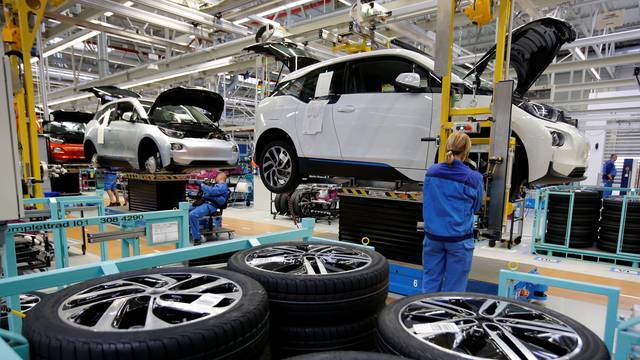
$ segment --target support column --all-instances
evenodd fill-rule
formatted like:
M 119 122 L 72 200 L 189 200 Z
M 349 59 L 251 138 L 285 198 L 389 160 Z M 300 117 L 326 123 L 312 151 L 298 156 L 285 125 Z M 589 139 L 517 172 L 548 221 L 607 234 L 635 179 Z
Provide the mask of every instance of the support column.
M 108 47 L 108 39 L 106 33 L 102 32 L 97 36 L 98 58 L 97 57 L 98 62 L 98 70 L 100 78 L 103 78 L 109 75 Z M 100 21 L 106 23 L 106 17 L 102 15 Z

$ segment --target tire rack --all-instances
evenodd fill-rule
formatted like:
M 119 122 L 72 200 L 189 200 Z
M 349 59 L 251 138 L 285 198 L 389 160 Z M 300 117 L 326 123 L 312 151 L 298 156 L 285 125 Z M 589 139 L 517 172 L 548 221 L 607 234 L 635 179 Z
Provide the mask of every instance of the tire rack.
M 0 297 L 5 297 L 9 307 L 16 308 L 20 307 L 19 295 L 41 289 L 67 285 L 125 271 L 130 271 L 184 262 L 194 259 L 238 251 L 255 246 L 293 240 L 312 241 L 318 241 L 330 244 L 339 243 L 335 240 L 313 237 L 315 220 L 311 218 L 306 218 L 302 220 L 300 229 L 265 234 L 251 238 L 245 238 L 222 241 L 193 247 L 187 243 L 179 248 L 146 255 L 129 257 L 97 263 L 76 266 L 64 269 L 60 268 L 41 273 L 17 276 L 15 264 L 2 263 L 7 277 L 0 279 Z M 10 331 L 0 329 L 0 358 L 9 360 L 27 358 L 29 353 L 28 342 L 21 334 L 21 319 L 16 316 L 11 316 L 9 321 Z M 12 226 L 20 226 L 12 224 L 2 232 L 9 250 L 13 244 Z M 57 220 L 44 223 L 73 226 L 74 220 Z M 87 218 L 91 222 L 100 222 L 101 219 L 127 217 L 124 215 Z M 179 228 L 183 236 L 188 236 L 188 226 L 186 221 Z M 161 212 L 140 214 L 146 219 L 157 217 Z
M 186 185 L 191 175 L 187 174 L 147 174 L 127 172 L 121 174 L 123 178 L 127 181 L 127 187 L 129 198 L 129 211 L 148 211 L 169 210 L 177 207 L 179 203 L 186 200 Z
M 600 191 L 604 191 L 605 187 L 585 186 L 575 186 L 567 185 L 565 186 L 555 186 L 543 188 L 536 191 L 535 200 L 535 208 L 532 239 L 532 246 L 533 254 L 565 258 L 570 258 L 589 261 L 609 263 L 636 268 L 640 267 L 640 254 L 630 253 L 626 253 L 622 251 L 627 204 L 630 198 L 640 198 L 640 189 L 622 188 L 606 188 L 612 191 L 616 191 L 627 192 L 625 193 L 621 215 L 619 232 L 617 242 L 617 250 L 614 254 L 598 250 L 590 250 L 570 248 L 568 245 L 571 234 L 572 218 L 574 202 L 574 194 L 566 190 L 573 190 L 584 189 Z M 568 213 L 566 237 L 564 245 L 550 244 L 545 242 L 547 212 L 550 194 L 570 197 Z

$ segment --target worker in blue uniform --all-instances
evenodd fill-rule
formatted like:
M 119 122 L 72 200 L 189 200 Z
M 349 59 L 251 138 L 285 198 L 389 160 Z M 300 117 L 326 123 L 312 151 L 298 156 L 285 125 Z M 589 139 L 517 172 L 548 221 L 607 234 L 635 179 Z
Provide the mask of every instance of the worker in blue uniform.
M 617 171 L 615 165 L 617 159 L 617 155 L 615 153 L 610 155 L 610 159 L 605 162 L 603 166 L 602 173 L 602 178 L 603 186 L 606 188 L 603 193 L 603 198 L 607 198 L 611 196 L 612 191 L 611 188 L 614 182 L 615 176 L 617 175 Z
M 484 184 L 482 175 L 463 163 L 468 158 L 471 148 L 471 140 L 465 133 L 457 131 L 450 135 L 446 144 L 446 162 L 435 164 L 428 169 L 425 178 L 423 190 L 424 196 L 423 215 L 425 235 L 423 246 L 423 280 L 422 289 L 424 293 L 465 291 L 472 262 L 474 243 L 474 214 L 482 207 Z
M 191 206 L 189 210 L 189 218 L 191 235 L 194 242 L 203 242 L 207 240 L 200 233 L 199 227 L 201 218 L 215 213 L 217 209 L 222 208 L 228 199 L 229 193 L 229 189 L 226 182 L 227 178 L 226 174 L 222 172 L 219 172 L 215 179 L 215 184 L 211 185 L 205 184 L 201 184 L 202 196 L 201 200 Z
M 104 183 L 104 189 L 107 193 L 109 197 L 110 203 L 106 206 L 108 207 L 121 206 L 119 195 L 117 189 L 117 172 L 115 168 L 111 168 L 105 172 L 103 181 Z

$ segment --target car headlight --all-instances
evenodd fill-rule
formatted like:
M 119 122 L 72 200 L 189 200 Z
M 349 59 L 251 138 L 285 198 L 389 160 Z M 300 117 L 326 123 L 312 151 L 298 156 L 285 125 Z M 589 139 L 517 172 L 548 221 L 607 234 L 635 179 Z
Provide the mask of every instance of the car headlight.
M 177 143 L 171 143 L 171 150 L 183 150 L 184 147 L 183 144 Z
M 160 131 L 164 133 L 166 136 L 174 138 L 184 138 L 185 134 L 184 132 L 174 130 L 162 127 L 159 127 Z
M 54 147 L 53 150 L 54 153 L 64 153 L 64 149 L 60 147 Z
M 516 105 L 516 106 L 520 108 L 526 112 L 538 118 L 549 121 L 553 122 L 557 122 L 557 116 L 556 111 L 553 107 L 543 104 L 535 103 L 527 101 L 523 101 Z
M 560 147 L 564 145 L 565 141 L 565 137 L 564 134 L 558 131 L 548 129 L 550 136 L 551 134 L 552 140 L 552 146 L 556 147 Z

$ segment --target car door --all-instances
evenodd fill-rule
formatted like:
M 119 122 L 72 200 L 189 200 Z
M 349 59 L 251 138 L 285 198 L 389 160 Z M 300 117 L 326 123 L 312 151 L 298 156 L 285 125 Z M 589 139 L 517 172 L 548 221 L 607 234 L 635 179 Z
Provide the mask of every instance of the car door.
M 311 72 L 300 79 L 301 87 L 299 98 L 302 102 L 296 112 L 296 135 L 301 148 L 300 156 L 309 160 L 342 160 L 341 154 L 333 118 L 333 107 L 335 102 L 342 93 L 344 81 L 344 63 L 325 67 Z M 328 96 L 324 90 L 322 96 L 316 96 L 318 88 L 329 85 Z
M 114 103 L 106 106 L 99 111 L 96 116 L 97 122 L 98 124 L 96 138 L 96 151 L 100 157 L 111 157 L 112 151 L 113 151 L 109 146 L 111 142 L 107 140 L 110 138 L 108 129 L 110 121 L 115 117 L 116 104 Z
M 427 144 L 420 139 L 429 136 L 430 131 L 433 96 L 428 89 L 428 71 L 408 59 L 395 56 L 377 56 L 350 62 L 347 66 L 345 92 L 334 105 L 333 116 L 343 160 L 352 162 L 374 172 L 376 178 L 394 180 L 406 177 L 418 181 L 423 178 L 427 162 Z M 395 79 L 400 73 L 419 73 L 424 84 L 425 92 L 407 92 L 395 86 Z
M 116 108 L 107 127 L 107 136 L 106 140 L 107 146 L 110 150 L 110 157 L 114 159 L 130 162 L 137 159 L 137 136 L 139 123 L 136 122 L 137 114 L 136 110 L 131 102 L 127 101 L 116 102 Z

